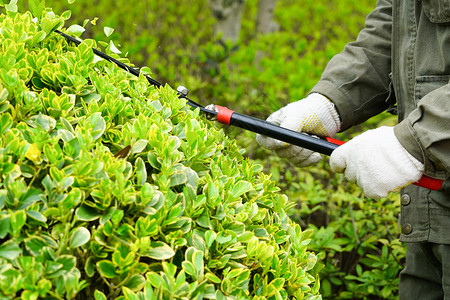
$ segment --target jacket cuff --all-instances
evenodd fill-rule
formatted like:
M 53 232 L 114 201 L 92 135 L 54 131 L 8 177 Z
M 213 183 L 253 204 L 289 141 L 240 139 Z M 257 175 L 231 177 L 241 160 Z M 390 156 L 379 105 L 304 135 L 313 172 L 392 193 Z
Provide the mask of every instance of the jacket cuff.
M 424 164 L 425 164 L 424 154 L 419 142 L 417 138 L 414 130 L 408 119 L 405 119 L 394 127 L 394 133 L 397 138 L 402 146 L 414 157 L 419 161 Z
M 419 161 L 425 165 L 424 174 L 433 178 L 439 179 L 443 179 L 444 183 L 440 191 L 450 192 L 450 180 L 447 173 L 436 169 L 435 165 L 430 158 L 430 153 L 426 153 L 426 151 L 421 144 L 416 132 L 413 127 L 411 121 L 408 117 L 394 127 L 394 133 L 402 146 L 414 157 Z
M 327 81 L 319 81 L 313 88 L 308 95 L 314 93 L 318 93 L 326 97 L 334 104 L 337 111 L 341 120 L 341 124 L 340 131 L 344 131 L 353 125 L 353 111 L 352 109 L 346 100 L 351 98 L 351 96 L 340 90 L 335 88 L 333 84 Z

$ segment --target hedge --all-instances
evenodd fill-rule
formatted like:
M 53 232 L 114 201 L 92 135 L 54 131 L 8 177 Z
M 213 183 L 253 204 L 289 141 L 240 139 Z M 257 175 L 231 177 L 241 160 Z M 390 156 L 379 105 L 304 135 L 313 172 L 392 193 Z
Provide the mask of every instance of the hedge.
M 38 1 L 30 1 L 30 12 L 19 13 L 14 1 L 4 6 L 0 18 L 0 241 L 0 296 L 6 299 L 85 299 L 89 298 L 102 299 L 320 299 L 317 256 L 307 249 L 312 231 L 304 231 L 287 216 L 286 212 L 292 205 L 261 167 L 242 156 L 242 151 L 218 128 L 204 120 L 197 110 L 191 110 L 169 85 L 159 89 L 149 85 L 144 75 L 134 77 L 94 55 L 91 48 L 102 46 L 94 40 L 85 40 L 77 47 L 55 33 L 56 28 L 68 33 L 78 33 L 80 27 L 73 25 L 66 29 L 64 23 L 71 13 L 57 15 Z M 108 47 L 105 51 L 124 62 L 129 63 Z

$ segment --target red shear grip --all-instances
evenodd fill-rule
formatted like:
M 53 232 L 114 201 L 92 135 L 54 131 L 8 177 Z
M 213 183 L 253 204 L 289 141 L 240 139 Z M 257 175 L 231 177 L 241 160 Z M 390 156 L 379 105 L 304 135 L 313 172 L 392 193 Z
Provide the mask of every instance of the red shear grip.
M 216 110 L 217 108 L 217 120 L 221 123 L 228 125 L 230 125 L 230 123 L 231 117 L 234 112 L 234 111 L 222 106 L 216 105 L 215 106 Z
M 330 142 L 337 145 L 342 145 L 346 142 L 339 140 L 328 137 L 324 138 L 329 142 Z
M 443 183 L 443 180 L 441 180 L 429 177 L 425 175 L 423 175 L 420 180 L 414 183 L 414 185 L 415 185 L 426 188 L 428 189 L 437 191 L 438 190 L 442 187 Z

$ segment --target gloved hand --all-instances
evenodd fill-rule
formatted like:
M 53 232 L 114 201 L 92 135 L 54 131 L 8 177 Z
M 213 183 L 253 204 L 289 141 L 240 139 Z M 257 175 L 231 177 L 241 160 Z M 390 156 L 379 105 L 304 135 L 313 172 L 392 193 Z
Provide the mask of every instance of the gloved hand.
M 373 130 L 370 130 L 352 139 L 332 152 L 330 159 L 331 169 L 336 172 L 345 172 L 345 177 L 350 181 L 354 181 L 362 188 L 367 196 L 375 199 L 387 196 L 390 192 L 394 192 L 399 190 L 403 187 L 417 181 L 422 177 L 424 170 L 424 165 L 410 154 L 404 148 L 395 136 L 393 128 L 384 126 Z
M 275 124 L 298 132 L 302 132 L 323 137 L 327 136 L 332 137 L 339 131 L 341 124 L 338 113 L 333 103 L 325 97 L 318 93 L 314 93 L 302 100 L 291 103 L 270 115 L 266 121 L 270 122 Z M 304 148 L 288 144 L 284 142 L 260 135 L 257 135 L 256 139 L 259 144 L 270 150 L 274 150 L 276 154 L 280 157 L 288 159 L 296 165 L 301 167 L 311 165 L 318 162 L 321 158 L 320 154 Z

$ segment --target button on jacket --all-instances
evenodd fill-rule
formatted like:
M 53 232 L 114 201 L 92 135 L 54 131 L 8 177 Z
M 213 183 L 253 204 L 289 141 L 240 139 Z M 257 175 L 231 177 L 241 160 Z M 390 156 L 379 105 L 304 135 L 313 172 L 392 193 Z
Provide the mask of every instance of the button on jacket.
M 440 191 L 432 191 L 411 185 L 401 190 L 403 195 L 401 219 L 402 231 L 400 239 L 405 242 L 427 242 L 450 244 L 450 63 L 450 0 L 379 0 L 375 9 L 366 19 L 366 27 L 360 33 L 356 41 L 348 44 L 341 53 L 332 58 L 325 70 L 321 79 L 311 91 L 323 94 L 334 102 L 340 114 L 343 130 L 360 123 L 385 110 L 396 102 L 398 107 L 399 124 L 395 126 L 394 131 L 401 144 L 415 157 L 425 165 L 425 174 L 445 181 Z

